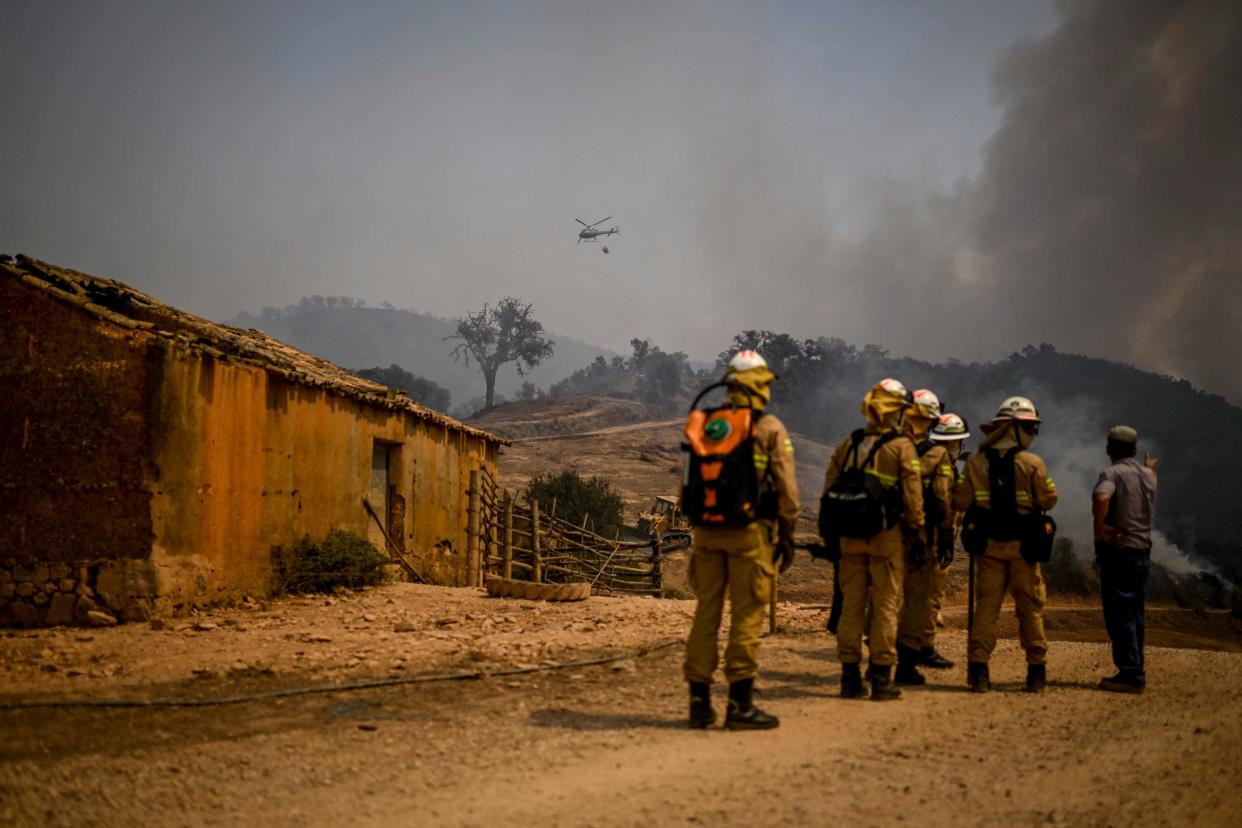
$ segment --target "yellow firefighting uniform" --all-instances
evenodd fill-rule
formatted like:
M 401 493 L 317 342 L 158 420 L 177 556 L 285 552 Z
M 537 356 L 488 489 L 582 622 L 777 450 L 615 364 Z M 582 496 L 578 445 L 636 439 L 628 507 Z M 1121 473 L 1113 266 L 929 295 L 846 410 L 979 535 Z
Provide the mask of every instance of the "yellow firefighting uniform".
M 932 568 L 932 576 L 928 599 L 929 611 L 924 628 L 924 639 L 927 647 L 935 647 L 935 639 L 938 628 L 938 620 L 941 615 L 948 577 L 948 568 L 935 564 Z
M 719 661 L 717 638 L 727 589 L 732 612 L 729 639 L 724 656 L 724 676 L 730 683 L 756 676 L 759 641 L 776 574 L 773 553 L 778 538 L 792 540 L 800 509 L 794 462 L 793 444 L 783 423 L 772 414 L 764 414 L 754 425 L 754 461 L 761 480 L 766 474 L 777 497 L 777 519 L 761 519 L 745 527 L 731 528 L 695 527 L 687 579 L 698 601 L 686 647 L 684 675 L 688 682 L 711 683 Z
M 939 569 L 936 562 L 938 527 L 926 526 L 924 532 L 926 548 L 923 564 L 917 568 L 907 565 L 903 583 L 903 599 L 898 628 L 898 644 L 918 651 L 931 645 L 934 639 L 934 619 L 936 610 L 931 607 L 931 595 Z M 956 474 L 944 445 L 932 445 L 919 460 L 926 515 L 931 510 L 926 507 L 929 499 L 934 498 L 939 505 L 942 517 L 940 527 L 953 527 L 953 488 Z M 927 630 L 929 623 L 933 632 L 929 635 Z
M 897 625 L 905 566 L 905 555 L 901 526 L 895 526 L 881 532 L 869 540 L 841 537 L 840 581 L 844 604 L 837 635 L 839 660 L 844 664 L 859 663 L 862 658 L 862 640 L 870 602 L 869 647 L 872 666 L 889 666 L 896 663 Z M 881 445 L 866 473 L 876 476 L 887 490 L 900 485 L 904 509 L 902 520 L 909 528 L 917 530 L 923 526 L 923 507 L 920 463 L 914 445 L 907 436 L 898 436 Z M 833 485 L 850 462 L 862 463 L 880 432 L 869 426 L 855 457 L 851 458 L 851 441 L 849 437 L 839 442 L 829 464 L 824 485 L 825 491 Z
M 1005 592 L 1012 592 L 1019 628 L 1019 639 L 1029 665 L 1045 664 L 1048 643 L 1044 630 L 1042 614 L 1046 601 L 1046 587 L 1039 564 L 1028 564 L 1020 555 L 1020 541 L 989 540 L 984 553 L 977 559 L 974 623 L 969 635 L 968 660 L 974 663 L 987 663 L 996 643 L 996 626 Z M 1033 505 L 1044 511 L 1052 510 L 1058 500 L 1057 490 L 1042 459 L 1033 453 L 1024 450 L 1017 453 L 1014 459 L 1016 503 L 1020 514 L 1031 514 Z M 987 456 L 982 450 L 969 456 L 962 475 L 955 488 L 955 507 L 963 513 L 973 503 L 989 509 L 990 493 Z M 1007 434 L 991 445 L 1002 453 L 1016 445 L 1013 437 Z

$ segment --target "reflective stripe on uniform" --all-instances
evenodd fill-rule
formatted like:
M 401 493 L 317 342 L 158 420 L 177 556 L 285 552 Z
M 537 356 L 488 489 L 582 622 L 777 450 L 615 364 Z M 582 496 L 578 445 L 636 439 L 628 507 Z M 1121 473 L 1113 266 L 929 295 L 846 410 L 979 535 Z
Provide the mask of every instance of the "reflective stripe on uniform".
M 896 483 L 898 479 L 897 476 L 888 475 L 880 472 L 874 468 L 865 468 L 866 473 L 879 479 L 882 484 L 886 487 L 890 487 Z
M 789 454 L 794 454 L 794 449 L 793 444 L 791 439 L 787 438 L 784 441 L 784 446 L 786 450 Z
M 755 469 L 761 472 L 766 471 L 769 463 L 769 459 L 768 455 L 756 453 L 754 456 Z

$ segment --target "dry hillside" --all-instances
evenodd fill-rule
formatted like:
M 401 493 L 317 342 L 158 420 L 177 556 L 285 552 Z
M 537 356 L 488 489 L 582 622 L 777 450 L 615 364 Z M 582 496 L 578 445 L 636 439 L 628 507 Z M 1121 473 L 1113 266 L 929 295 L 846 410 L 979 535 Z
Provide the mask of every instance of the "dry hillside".
M 585 477 L 597 476 L 606 479 L 626 502 L 626 522 L 633 526 L 641 510 L 649 507 L 655 495 L 677 495 L 683 468 L 681 448 L 683 419 L 662 418 L 642 403 L 605 397 L 575 396 L 518 402 L 500 406 L 470 422 L 474 425 L 511 438 L 513 446 L 503 449 L 500 459 L 501 484 L 518 492 L 525 488 L 531 477 L 572 467 Z M 802 532 L 814 535 L 814 521 L 831 446 L 793 433 L 802 507 Z M 831 598 L 830 567 L 801 553 L 794 567 L 782 577 L 781 595 L 791 600 L 822 601 Z M 666 587 L 678 594 L 689 595 L 684 583 L 685 551 L 671 553 L 666 564 Z
M 635 401 L 593 396 L 571 396 L 518 402 L 499 406 L 471 420 L 470 424 L 512 439 L 514 444 L 501 452 L 500 469 L 502 485 L 521 491 L 534 475 L 571 468 L 584 475 L 606 478 L 627 503 L 627 519 L 632 522 L 656 495 L 677 495 L 682 468 L 681 437 L 684 418 L 662 418 L 651 408 Z M 813 521 L 831 446 L 794 433 L 804 522 Z M 808 522 L 805 531 L 814 530 Z

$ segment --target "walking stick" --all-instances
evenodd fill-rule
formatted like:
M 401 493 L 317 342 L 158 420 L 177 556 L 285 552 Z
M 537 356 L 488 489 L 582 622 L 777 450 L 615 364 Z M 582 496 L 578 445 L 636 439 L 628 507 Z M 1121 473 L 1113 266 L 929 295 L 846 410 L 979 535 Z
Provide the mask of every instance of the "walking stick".
M 774 573 L 769 606 L 769 634 L 774 635 L 777 631 L 777 607 L 779 584 L 779 571 Z
M 973 633 L 973 622 L 975 598 L 975 555 L 968 553 L 969 558 L 968 565 L 968 609 L 967 644 L 968 682 L 969 680 L 970 644 Z
M 839 559 L 833 562 L 833 596 L 827 624 L 827 631 L 836 636 L 843 607 L 843 595 L 840 584 L 840 563 Z

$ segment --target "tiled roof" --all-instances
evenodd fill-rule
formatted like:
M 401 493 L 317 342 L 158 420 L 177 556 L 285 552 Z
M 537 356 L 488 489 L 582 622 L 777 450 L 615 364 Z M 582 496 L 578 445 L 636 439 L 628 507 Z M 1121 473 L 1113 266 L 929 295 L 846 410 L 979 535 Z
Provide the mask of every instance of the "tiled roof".
M 371 406 L 407 411 L 419 419 L 506 446 L 510 441 L 425 407 L 396 390 L 355 375 L 334 364 L 275 339 L 256 329 L 242 329 L 220 324 L 180 311 L 120 282 L 52 265 L 20 254 L 16 258 L 0 257 L 0 275 L 19 280 L 85 312 L 126 328 L 140 330 L 171 339 L 222 360 L 254 364 L 294 382 L 333 391 Z

